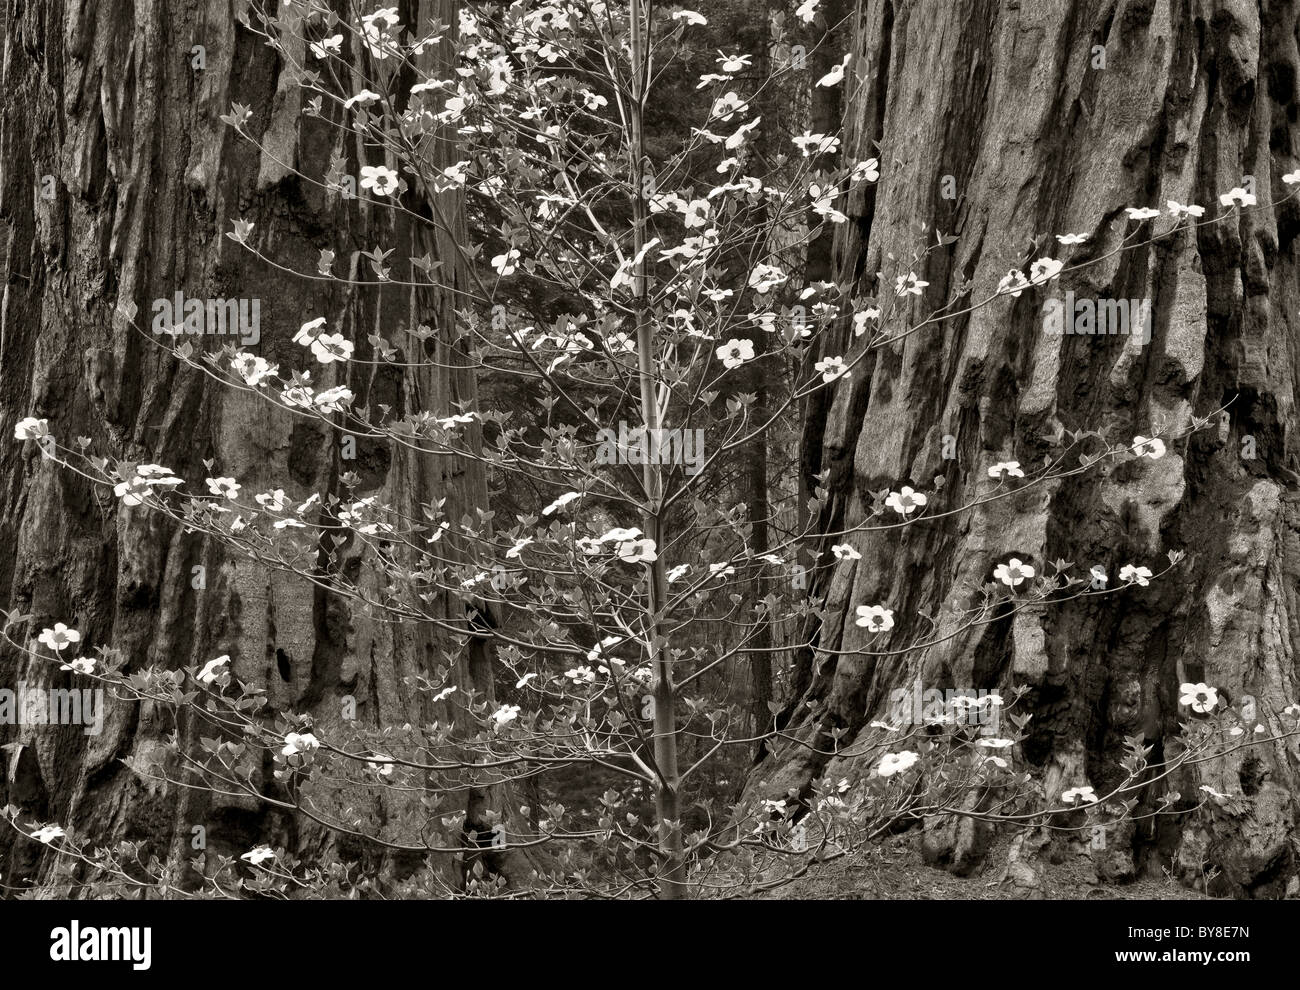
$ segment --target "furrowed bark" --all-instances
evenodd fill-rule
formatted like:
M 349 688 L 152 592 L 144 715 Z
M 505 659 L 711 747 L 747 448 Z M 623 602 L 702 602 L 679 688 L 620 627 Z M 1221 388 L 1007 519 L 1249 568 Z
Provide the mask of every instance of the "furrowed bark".
M 1063 277 L 1057 295 L 1151 300 L 1153 340 L 1139 349 L 1122 337 L 1057 336 L 1044 333 L 1040 291 L 946 322 L 877 352 L 841 384 L 808 445 L 814 470 L 831 470 L 827 530 L 859 525 L 873 490 L 910 484 L 947 506 L 970 501 L 989 464 L 1002 459 L 1041 464 L 1047 433 L 1095 428 L 1120 441 L 1231 403 L 1215 428 L 1173 445 L 1161 461 L 1142 459 L 941 522 L 859 539 L 863 560 L 837 566 L 824 584 L 828 607 L 819 645 L 846 651 L 881 647 L 851 620 L 855 605 L 883 602 L 896 611 L 895 648 L 927 629 L 918 615 L 987 580 L 994 564 L 1014 555 L 1037 566 L 1058 558 L 1116 573 L 1127 562 L 1161 569 L 1167 549 L 1184 549 L 1189 557 L 1168 579 L 1112 597 L 1029 611 L 959 635 L 950 642 L 894 658 L 816 655 L 788 728 L 806 743 L 824 739 L 830 726 L 848 727 L 847 745 L 886 709 L 892 689 L 1028 686 L 1029 731 L 1022 758 L 1049 788 L 1116 782 L 1124 736 L 1141 736 L 1159 761 L 1177 753 L 1180 682 L 1206 681 L 1237 707 L 1249 695 L 1271 732 L 1285 727 L 1276 714 L 1297 697 L 1297 464 L 1295 386 L 1300 208 L 1254 209 Z M 1077 3 L 1071 4 L 863 0 L 857 4 L 846 106 L 846 157 L 880 157 L 881 180 L 854 193 L 835 243 L 835 278 L 865 294 L 880 270 L 885 299 L 906 271 L 920 219 L 961 239 L 915 269 L 931 286 L 884 330 L 895 333 L 951 298 L 968 278 L 982 299 L 1009 268 L 1067 254 L 1053 235 L 1078 231 L 1090 237 L 1076 257 L 1102 257 L 1130 228 L 1122 209 L 1177 201 L 1219 212 L 1218 195 L 1252 180 L 1261 206 L 1290 194 L 1280 177 L 1298 166 L 1296 4 Z M 1297 868 L 1293 840 L 1300 755 L 1293 740 L 1244 751 L 1186 772 L 1144 797 L 1142 813 L 1169 789 L 1189 808 L 1203 784 L 1244 797 L 1245 816 L 1160 818 L 1094 857 L 1100 878 L 1124 880 L 1166 868 L 1191 885 L 1216 866 L 1215 894 L 1279 897 Z M 779 796 L 825 773 L 837 777 L 858 770 L 779 743 L 749 784 L 751 792 Z M 983 848 L 937 849 L 937 859 L 962 870 L 979 867 Z M 955 438 L 956 459 L 943 458 L 944 436 Z M 826 353 L 853 353 L 847 334 Z

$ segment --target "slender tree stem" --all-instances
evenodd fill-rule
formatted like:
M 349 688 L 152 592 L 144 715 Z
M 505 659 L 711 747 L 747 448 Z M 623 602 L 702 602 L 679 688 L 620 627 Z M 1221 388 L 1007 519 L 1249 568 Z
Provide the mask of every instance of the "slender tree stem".
M 665 899 L 685 899 L 687 875 L 680 818 L 680 803 L 674 683 L 662 609 L 667 599 L 667 575 L 662 549 L 666 544 L 664 529 L 664 487 L 662 467 L 655 457 L 643 457 L 643 480 L 647 497 L 642 512 L 644 536 L 654 542 L 657 552 L 649 573 L 649 651 L 654 673 L 654 758 L 659 777 L 656 783 L 656 808 L 660 848 L 666 857 L 660 878 L 660 896 Z M 629 113 L 630 144 L 633 161 L 634 269 L 632 273 L 637 315 L 638 378 L 646 442 L 651 444 L 661 428 L 659 404 L 655 384 L 655 331 L 648 309 L 646 262 L 641 256 L 644 245 L 647 211 L 642 117 L 646 94 L 645 49 L 642 0 L 630 0 L 632 88 Z

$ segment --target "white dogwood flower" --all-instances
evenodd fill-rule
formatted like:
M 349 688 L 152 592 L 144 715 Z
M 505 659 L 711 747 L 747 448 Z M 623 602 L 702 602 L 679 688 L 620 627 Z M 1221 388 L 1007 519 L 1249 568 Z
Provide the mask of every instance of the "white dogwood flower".
M 873 633 L 888 631 L 894 627 L 893 611 L 880 605 L 864 606 L 857 606 L 855 624 L 860 627 L 866 628 Z
M 1004 477 L 1013 477 L 1022 478 L 1025 476 L 1018 461 L 1009 461 L 1007 462 L 999 462 L 991 466 L 987 472 L 989 477 L 1000 480 Z
M 1214 709 L 1218 702 L 1217 690 L 1202 682 L 1194 683 L 1184 683 L 1180 685 L 1180 692 L 1179 705 L 1189 705 L 1197 713 L 1207 713 Z
M 42 439 L 49 436 L 48 420 L 28 417 L 20 420 L 15 427 L 14 438 L 18 440 Z
M 877 766 L 876 771 L 880 776 L 887 778 L 906 771 L 916 764 L 919 758 L 917 753 L 910 751 L 902 751 L 895 754 L 891 753 L 884 755 Z
M 1137 434 L 1133 439 L 1132 449 L 1135 456 L 1146 456 L 1153 460 L 1158 459 L 1164 455 L 1166 451 L 1165 443 L 1158 438 L 1148 438 Z
M 922 493 L 916 492 L 910 487 L 904 485 L 900 491 L 890 493 L 886 499 L 886 505 L 905 517 L 909 515 L 919 507 L 927 504 L 927 496 Z
M 1008 562 L 998 565 L 994 571 L 994 577 L 1009 587 L 1016 587 L 1027 579 L 1035 576 L 1035 569 L 1017 558 L 1011 558 Z
M 1149 580 L 1152 576 L 1151 570 L 1143 566 L 1125 565 L 1120 569 L 1119 576 L 1121 580 L 1127 583 L 1136 583 L 1140 586 L 1149 586 Z

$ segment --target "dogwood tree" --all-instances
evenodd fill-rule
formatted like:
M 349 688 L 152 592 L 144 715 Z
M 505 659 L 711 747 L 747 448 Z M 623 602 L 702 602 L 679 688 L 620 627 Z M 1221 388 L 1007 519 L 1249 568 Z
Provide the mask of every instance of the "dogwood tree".
M 843 160 L 838 133 L 777 133 L 758 111 L 766 92 L 795 78 L 816 87 L 860 85 L 851 54 L 814 80 L 788 39 L 775 32 L 758 76 L 753 52 L 699 49 L 705 13 L 638 0 L 530 0 L 459 11 L 457 23 L 403 23 L 396 8 L 336 10 L 319 0 L 289 0 L 250 18 L 301 91 L 305 113 L 334 136 L 329 160 L 281 164 L 359 209 L 393 212 L 425 238 L 322 250 L 314 270 L 292 270 L 248 221 L 225 235 L 289 277 L 343 289 L 366 285 L 390 300 L 368 333 L 323 307 L 289 329 L 302 357 L 290 368 L 237 345 L 218 347 L 180 326 L 152 328 L 128 305 L 120 315 L 188 365 L 267 404 L 269 415 L 299 417 L 354 439 L 481 466 L 490 480 L 490 504 L 452 507 L 440 496 L 397 505 L 362 491 L 359 475 L 344 470 L 333 490 L 307 491 L 290 481 L 258 491 L 214 464 L 202 479 L 81 443 L 34 414 L 14 434 L 66 469 L 112 490 L 124 510 L 161 513 L 250 562 L 291 572 L 381 621 L 435 627 L 453 644 L 414 686 L 447 714 L 430 725 L 374 728 L 351 723 L 335 735 L 267 704 L 263 686 L 240 682 L 227 655 L 191 667 L 124 669 L 125 657 L 67 626 L 11 614 L 5 632 L 14 646 L 205 727 L 199 753 L 177 744 L 140 774 L 245 795 L 380 847 L 465 863 L 465 879 L 436 866 L 418 879 L 419 891 L 509 895 L 732 896 L 789 881 L 818 862 L 862 848 L 905 822 L 954 813 L 1010 825 L 1089 830 L 1134 815 L 1141 789 L 1187 764 L 1294 732 L 1298 708 L 1245 720 L 1188 684 L 1187 746 L 1177 757 L 1152 765 L 1140 740 L 1130 740 L 1123 784 L 1104 795 L 1083 786 L 1048 795 L 1011 756 L 1028 718 L 1009 697 L 957 704 L 909 724 L 886 717 L 838 754 L 863 772 L 737 807 L 715 796 L 693 813 L 683 795 L 720 760 L 740 771 L 757 744 L 782 733 L 773 717 L 755 726 L 721 675 L 737 657 L 762 655 L 780 669 L 799 648 L 827 661 L 815 631 L 832 618 L 808 592 L 811 571 L 853 565 L 861 539 L 896 536 L 1121 460 L 1156 459 L 1212 418 L 1154 424 L 1133 438 L 1083 428 L 1055 439 L 1049 456 L 975 464 L 984 492 L 972 503 L 946 499 L 941 477 L 900 478 L 869 496 L 875 509 L 861 526 L 838 529 L 823 518 L 824 488 L 802 505 L 792 471 L 772 478 L 764 517 L 735 497 L 738 458 L 774 436 L 793 438 L 803 400 L 845 386 L 868 356 L 979 308 L 1004 306 L 1100 259 L 1069 260 L 1082 235 L 1058 234 L 1052 249 L 1012 256 L 998 285 L 966 286 L 926 312 L 925 260 L 953 239 L 918 221 L 916 243 L 896 246 L 893 269 L 864 280 L 807 281 L 801 253 L 825 227 L 847 221 L 840 207 L 849 190 L 889 179 L 881 159 Z M 1084 596 L 1129 596 L 1177 569 L 1179 549 L 1163 561 L 1130 561 L 1116 574 L 1006 556 L 922 636 L 898 641 L 895 602 L 864 601 L 847 617 L 870 636 L 867 659 L 913 654 L 1011 614 Z M 340 869 L 262 846 L 205 874 L 201 895 L 342 891 Z M 132 848 L 105 849 L 55 823 L 31 823 L 34 837 L 93 867 L 104 885 L 163 883 L 170 868 Z M 471 368 L 486 396 L 441 408 L 383 404 L 372 389 L 377 373 L 435 373 Z M 1121 251 L 1262 206 L 1237 189 L 1209 216 L 1200 206 L 1134 207 Z M 581 821 L 543 781 L 574 768 L 610 784 Z M 405 800 L 400 818 L 378 828 L 348 802 L 359 787 Z M 486 684 L 456 682 L 457 652 L 480 651 L 492 675 Z M 684 89 L 695 94 L 696 120 L 663 119 L 655 101 Z M 238 103 L 222 119 L 264 155 L 275 154 Z M 344 551 L 374 560 L 383 580 L 362 582 L 344 564 Z M 810 0 L 781 20 L 830 35 Z M 425 319 L 427 293 L 454 299 L 455 320 Z M 268 793 L 253 771 L 271 758 L 278 786 Z M 517 808 L 525 784 L 544 802 Z M 746 390 L 761 365 L 765 396 Z

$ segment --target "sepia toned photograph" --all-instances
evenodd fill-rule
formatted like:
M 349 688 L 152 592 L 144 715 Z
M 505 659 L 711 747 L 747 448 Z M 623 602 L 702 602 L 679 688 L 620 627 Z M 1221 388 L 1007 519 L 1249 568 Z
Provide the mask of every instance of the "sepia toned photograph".
M 609 924 L 613 901 L 705 901 L 716 924 L 794 924 L 804 901 L 850 902 L 856 930 L 1001 918 L 1059 966 L 1046 932 L 1094 930 L 1080 967 L 1234 977 L 1288 958 L 1300 887 L 1300 10 L 1295 0 L 640 0 L 5 0 L 0 122 L 0 938 L 62 976 L 189 972 L 165 958 L 210 925 L 290 932 L 323 952 L 347 931 L 429 923 L 426 902 L 462 903 L 455 925 L 556 926 Z M 299 902 L 335 902 L 313 923 Z

